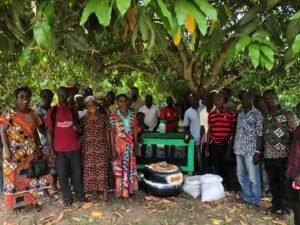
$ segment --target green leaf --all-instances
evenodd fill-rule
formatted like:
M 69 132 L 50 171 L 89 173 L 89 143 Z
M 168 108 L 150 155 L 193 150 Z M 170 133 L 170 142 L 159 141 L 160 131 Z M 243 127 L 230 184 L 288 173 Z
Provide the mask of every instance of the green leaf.
M 49 25 L 52 25 L 54 20 L 54 8 L 53 3 L 49 2 L 51 3 L 48 3 L 45 7 L 43 11 L 46 18 L 47 18 Z
M 206 35 L 207 31 L 207 22 L 205 14 L 195 5 L 191 2 L 187 2 L 186 5 L 187 8 L 190 13 L 191 13 L 195 20 L 197 24 L 202 35 Z
M 244 34 L 242 34 L 241 33 L 240 38 L 235 47 L 235 55 L 236 55 L 250 44 L 252 40 L 251 39 L 248 35 Z
M 261 51 L 263 54 L 263 56 L 264 54 L 273 65 L 274 62 L 274 53 L 273 49 L 268 46 L 263 44 L 264 45 L 260 45 L 259 47 Z
M 288 45 L 292 45 L 293 42 L 296 34 L 300 33 L 300 20 L 292 20 L 288 25 L 286 32 L 286 37 Z
M 129 7 L 131 3 L 131 0 L 116 0 L 117 7 L 121 15 L 124 16 L 124 15 Z
M 270 35 L 265 31 L 263 30 L 258 30 L 260 31 L 256 31 L 252 36 L 253 39 L 258 38 L 264 38 L 264 39 Z
M 98 19 L 100 24 L 104 26 L 108 26 L 110 22 L 111 18 L 112 7 L 109 4 L 108 0 L 101 0 L 96 2 L 98 2 L 96 9 L 95 7 L 95 13 Z
M 140 31 L 142 35 L 142 39 L 143 41 L 147 41 L 148 40 L 149 32 L 149 28 L 146 22 L 146 16 L 144 10 L 140 10 L 139 23 Z
M 175 2 L 175 6 L 174 7 L 175 11 L 178 24 L 181 25 L 183 24 L 189 12 L 188 11 L 186 7 L 186 0 L 180 0 Z
M 300 52 L 300 34 L 298 34 L 295 38 L 295 39 L 292 46 L 292 50 L 294 54 L 298 54 L 296 53 Z
M 155 33 L 155 29 L 151 19 L 148 17 L 146 17 L 146 23 L 148 26 L 150 30 L 150 38 L 148 38 L 147 47 L 148 52 L 150 50 L 154 47 L 155 43 L 156 36 Z
M 243 25 L 249 22 L 255 18 L 256 18 L 261 9 L 260 10 L 260 6 L 256 5 L 258 6 L 255 6 L 249 10 L 249 11 L 245 13 L 244 18 L 243 16 L 240 22 L 240 25 Z
M 87 4 L 84 8 L 81 18 L 80 23 L 81 26 L 85 24 L 91 14 L 95 12 L 95 8 L 96 8 L 98 4 L 98 0 L 89 0 Z
M 248 47 L 249 54 L 253 65 L 256 69 L 259 64 L 260 50 L 260 49 L 258 45 L 256 44 L 250 44 Z
M 152 0 L 144 0 L 144 5 L 147 6 L 151 1 Z
M 36 24 L 33 29 L 34 39 L 37 43 L 42 49 L 48 49 L 52 47 L 53 43 L 53 38 L 50 25 L 48 23 L 46 20 L 42 20 L 42 21 Z
M 290 19 L 292 20 L 296 19 L 300 19 L 300 11 L 296 12 Z
M 163 15 L 164 16 L 166 17 L 168 21 L 171 28 L 172 29 L 174 28 L 172 20 L 172 16 L 171 12 L 170 12 L 165 4 L 162 0 L 159 0 L 157 1 Z
M 18 61 L 19 66 L 22 68 L 25 66 L 26 62 L 26 61 L 28 58 L 31 52 L 31 48 L 33 47 L 34 43 L 34 41 L 31 42 L 26 46 L 22 52 Z
M 136 42 L 138 31 L 138 26 L 136 26 L 133 31 L 131 35 L 131 44 L 134 50 L 136 50 Z
M 268 71 L 272 70 L 273 66 L 273 62 L 271 62 L 263 53 L 262 55 L 261 53 L 260 58 L 262 62 L 265 66 Z
M 206 0 L 194 0 L 194 1 L 205 15 L 216 21 L 218 20 L 217 16 L 217 12 L 215 8 L 209 4 Z

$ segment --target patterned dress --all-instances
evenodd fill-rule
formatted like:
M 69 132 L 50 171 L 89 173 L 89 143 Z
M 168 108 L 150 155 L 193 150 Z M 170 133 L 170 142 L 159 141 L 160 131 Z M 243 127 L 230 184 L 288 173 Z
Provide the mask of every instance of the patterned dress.
M 51 183 L 51 176 L 47 175 L 39 178 L 27 178 L 26 176 L 28 167 L 31 161 L 34 159 L 37 147 L 35 140 L 35 133 L 38 126 L 42 123 L 39 117 L 33 110 L 28 113 L 23 113 L 17 112 L 12 109 L 4 113 L 1 118 L 1 122 L 8 125 L 7 134 L 10 151 L 12 152 L 12 162 L 3 161 L 4 185 L 3 189 L 4 193 L 5 202 L 8 208 L 12 209 L 28 205 L 32 205 L 36 203 L 37 191 L 42 189 L 49 188 Z
M 136 123 L 136 118 L 131 110 L 130 110 L 126 119 L 121 115 L 119 109 L 111 113 L 111 125 L 113 130 L 114 138 L 115 151 L 117 155 L 117 158 L 114 162 L 115 183 L 116 183 L 115 193 L 116 197 L 127 197 L 131 194 L 138 190 L 137 172 L 136 163 L 136 158 L 133 153 L 134 145 L 134 135 L 133 130 Z
M 83 169 L 83 185 L 85 193 L 95 191 L 102 191 L 107 190 L 108 184 L 108 150 L 107 135 L 110 131 L 110 127 L 109 122 L 107 116 L 101 115 L 97 120 L 89 120 L 86 115 L 80 119 L 80 125 L 82 133 L 81 144 L 82 161 Z

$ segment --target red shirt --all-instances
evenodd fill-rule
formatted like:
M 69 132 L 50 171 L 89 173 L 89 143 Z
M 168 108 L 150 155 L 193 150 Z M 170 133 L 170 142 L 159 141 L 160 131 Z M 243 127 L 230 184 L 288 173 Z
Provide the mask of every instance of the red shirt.
M 176 131 L 178 115 L 177 110 L 175 108 L 165 107 L 160 112 L 160 119 L 162 120 L 166 120 L 167 122 L 166 127 L 166 131 L 168 132 L 172 132 Z
M 77 133 L 73 130 L 73 126 L 72 113 L 70 109 L 70 106 L 65 106 L 58 104 L 58 106 L 55 121 L 53 142 L 54 150 L 58 152 L 67 152 L 77 150 L 81 149 L 80 148 L 80 142 Z M 51 115 L 53 110 L 53 107 L 48 110 L 47 115 L 46 121 L 45 123 L 46 127 L 53 127 L 53 123 Z
M 215 108 L 209 113 L 208 120 L 208 126 L 211 131 L 211 137 L 213 142 L 217 144 L 221 144 L 225 142 L 229 139 L 232 134 L 233 130 L 235 129 L 236 117 L 236 113 L 232 110 L 230 108 L 226 108 L 224 107 L 220 112 Z

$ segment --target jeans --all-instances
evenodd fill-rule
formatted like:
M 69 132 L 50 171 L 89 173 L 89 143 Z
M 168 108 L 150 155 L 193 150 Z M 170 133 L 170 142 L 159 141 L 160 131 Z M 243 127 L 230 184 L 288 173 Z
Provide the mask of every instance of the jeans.
M 259 165 L 254 165 L 252 161 L 253 157 L 249 156 L 240 155 L 236 155 L 237 163 L 237 176 L 242 190 L 242 194 L 244 201 L 250 204 L 252 204 L 259 205 L 260 201 L 261 194 L 260 169 Z
M 278 210 L 288 213 L 290 212 L 290 210 L 286 201 L 287 187 L 286 185 L 287 179 L 285 176 L 286 166 L 287 162 L 287 158 L 278 158 L 276 159 L 265 159 L 265 168 L 268 175 L 269 180 L 269 184 L 270 190 L 272 194 L 272 207 Z
M 77 151 L 63 152 L 57 152 L 57 158 L 55 163 L 59 179 L 61 189 L 64 203 L 67 204 L 71 204 L 73 201 L 72 193 L 70 185 L 69 178 L 70 177 L 73 185 L 73 189 L 75 193 L 76 199 L 81 202 L 84 200 L 83 190 L 82 177 L 81 155 L 80 150 L 75 150 Z
M 147 146 L 146 144 L 142 144 L 141 151 L 141 158 L 144 159 L 146 158 L 146 152 Z M 156 158 L 157 150 L 157 145 L 151 145 L 152 147 L 152 159 L 155 159 Z

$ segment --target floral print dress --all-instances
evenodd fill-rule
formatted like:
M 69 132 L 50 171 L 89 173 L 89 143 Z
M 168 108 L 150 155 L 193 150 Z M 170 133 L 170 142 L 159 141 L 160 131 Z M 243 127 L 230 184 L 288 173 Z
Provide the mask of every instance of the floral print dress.
M 118 158 L 114 161 L 115 185 L 116 183 L 115 192 L 116 197 L 127 197 L 131 194 L 138 190 L 137 172 L 136 163 L 136 158 L 133 152 L 134 148 L 134 127 L 137 123 L 136 118 L 132 111 L 128 111 L 128 115 L 125 119 L 121 114 L 118 108 L 116 111 L 112 112 L 110 121 L 113 130 L 115 151 Z

